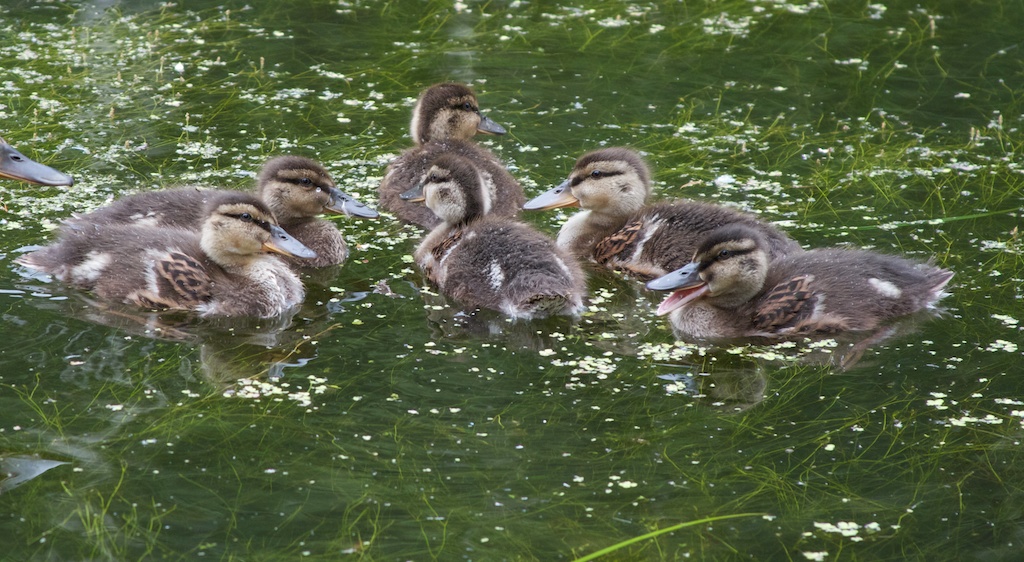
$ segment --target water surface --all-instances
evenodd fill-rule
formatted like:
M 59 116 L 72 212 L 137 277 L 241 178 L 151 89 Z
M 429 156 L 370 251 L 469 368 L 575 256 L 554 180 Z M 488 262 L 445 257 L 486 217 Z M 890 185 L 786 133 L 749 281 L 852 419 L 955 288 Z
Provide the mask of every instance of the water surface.
M 77 177 L 72 189 L 0 184 L 0 300 L 5 336 L 0 348 L 0 459 L 5 471 L 39 473 L 0 491 L 0 531 L 12 559 L 293 558 L 396 560 L 569 560 L 690 521 L 699 523 L 624 545 L 607 559 L 1016 559 L 1022 530 L 1020 473 L 1024 386 L 1019 377 L 1022 261 L 1017 230 L 1022 205 L 1020 3 L 908 2 L 530 2 L 299 1 L 284 3 L 14 1 L 0 7 L 0 133 L 26 154 Z M 371 204 L 386 163 L 407 146 L 411 104 L 422 87 L 447 79 L 473 84 L 485 112 L 511 133 L 484 140 L 534 195 L 564 178 L 578 154 L 601 146 L 630 145 L 648 155 L 661 197 L 702 197 L 759 213 L 807 246 L 850 245 L 933 260 L 956 273 L 944 318 L 916 319 L 842 369 L 845 342 L 706 346 L 677 341 L 653 310 L 659 297 L 614 274 L 592 272 L 590 308 L 581 320 L 513 324 L 486 312 L 459 321 L 458 310 L 427 291 L 410 258 L 420 232 L 386 216 L 375 222 L 338 220 L 353 249 L 345 268 L 310 277 L 308 302 L 290 322 L 201 323 L 103 306 L 13 264 L 27 246 L 47 243 L 58 220 L 124 194 L 190 183 L 246 189 L 264 159 L 283 152 L 312 156 L 324 162 L 347 192 Z M 567 213 L 529 214 L 526 219 L 553 234 Z M 382 280 L 394 294 L 372 291 Z

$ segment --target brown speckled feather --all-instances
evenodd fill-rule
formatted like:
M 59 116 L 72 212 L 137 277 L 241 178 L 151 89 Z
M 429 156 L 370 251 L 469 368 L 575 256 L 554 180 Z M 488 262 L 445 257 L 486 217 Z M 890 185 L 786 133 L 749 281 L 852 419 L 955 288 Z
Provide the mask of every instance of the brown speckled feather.
M 730 224 L 742 224 L 756 229 L 765 237 L 770 255 L 774 257 L 801 251 L 800 246 L 782 231 L 750 214 L 724 206 L 701 202 L 684 201 L 651 204 L 629 219 L 625 225 L 597 243 L 592 256 L 597 262 L 607 267 L 625 272 L 642 281 L 658 277 L 685 265 L 692 257 L 700 240 L 708 233 L 719 227 Z
M 184 253 L 171 251 L 168 257 L 154 264 L 154 271 L 169 286 L 179 303 L 183 304 L 182 308 L 188 308 L 209 300 L 212 296 L 211 286 L 213 282 L 203 265 L 196 260 Z
M 753 318 L 754 327 L 760 331 L 773 332 L 800 324 L 812 316 L 818 299 L 811 286 L 813 275 L 797 275 L 775 286 L 766 292 L 759 302 Z
M 464 232 L 462 229 L 455 229 L 443 240 L 436 246 L 431 249 L 431 252 L 434 258 L 439 261 L 461 240 Z
M 593 257 L 596 262 L 603 265 L 607 264 L 613 257 L 626 253 L 626 251 L 634 246 L 639 235 L 642 231 L 644 224 L 642 220 L 636 220 L 627 224 L 611 235 L 603 239 L 596 245 L 593 253 Z

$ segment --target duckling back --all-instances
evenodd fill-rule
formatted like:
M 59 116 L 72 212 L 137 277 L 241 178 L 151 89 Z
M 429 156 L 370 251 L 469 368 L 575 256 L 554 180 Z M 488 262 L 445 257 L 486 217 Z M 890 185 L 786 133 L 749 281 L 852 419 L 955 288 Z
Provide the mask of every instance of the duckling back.
M 674 291 L 658 308 L 658 314 L 668 314 L 677 333 L 683 337 L 709 338 L 762 336 L 783 337 L 851 331 L 872 331 L 897 318 L 934 307 L 952 276 L 950 271 L 904 258 L 862 250 L 831 248 L 796 252 L 770 259 L 769 244 L 757 229 L 747 225 L 731 224 L 707 234 L 698 246 L 692 263 L 646 284 L 649 289 Z
M 246 316 L 269 317 L 280 315 L 302 302 L 304 291 L 298 277 L 282 262 L 272 255 L 261 256 L 245 275 L 229 274 L 202 251 L 199 235 L 194 231 L 177 228 L 109 224 L 92 226 L 86 229 L 65 231 L 57 242 L 19 258 L 18 263 L 48 274 L 76 288 L 92 292 L 102 299 L 153 309 L 195 310 L 202 316 Z
M 101 225 L 125 225 L 190 229 L 197 229 L 201 226 L 204 216 L 204 209 L 211 197 L 217 196 L 222 191 L 201 189 L 194 187 L 179 188 L 138 193 L 119 198 L 108 205 L 96 209 L 84 215 L 76 215 L 66 220 L 61 230 L 74 230 Z
M 751 315 L 753 320 L 751 330 L 758 335 L 792 335 L 871 330 L 895 318 L 934 308 L 939 299 L 946 295 L 944 289 L 953 276 L 952 272 L 927 263 L 916 262 L 902 257 L 861 250 L 830 248 L 812 250 L 779 258 L 770 264 L 763 293 L 741 308 L 742 313 Z
M 747 213 L 720 205 L 695 201 L 682 201 L 671 203 L 659 203 L 645 208 L 633 215 L 622 228 L 598 242 L 593 249 L 593 260 L 609 268 L 624 271 L 643 282 L 664 275 L 689 263 L 700 242 L 711 232 L 726 225 L 742 225 L 755 229 L 763 238 L 769 257 L 774 258 L 802 251 L 801 246 L 778 228 Z
M 557 248 L 552 240 L 528 226 L 507 218 L 486 216 L 463 228 L 448 229 L 441 227 L 425 239 L 416 252 L 416 260 L 427 277 L 447 296 L 466 304 L 500 311 L 512 317 L 525 319 L 555 315 L 578 315 L 583 309 L 582 299 L 585 289 L 585 278 L 577 262 L 570 256 Z
M 271 209 L 281 227 L 317 254 L 315 258 L 309 259 L 281 256 L 293 268 L 324 267 L 343 263 L 349 254 L 341 231 L 332 223 L 318 217 L 325 212 L 339 213 L 370 218 L 377 217 L 376 213 L 339 190 L 328 172 L 318 162 L 304 157 L 287 155 L 273 158 L 267 161 L 258 175 L 256 188 L 259 196 Z M 106 206 L 67 220 L 65 228 L 78 228 L 113 224 L 199 229 L 205 217 L 204 210 L 209 201 L 237 191 L 183 187 L 135 194 L 123 197 Z
M 299 304 L 305 294 L 298 277 L 279 259 L 263 252 L 267 250 L 312 255 L 310 251 L 275 225 L 270 210 L 253 196 L 237 192 L 228 192 L 212 198 L 205 208 L 201 232 L 189 229 L 132 224 L 76 223 L 65 226 L 54 243 L 17 259 L 21 264 L 49 274 L 75 287 L 93 292 L 103 299 L 137 305 L 147 308 L 193 310 L 202 315 L 270 317 L 278 315 Z

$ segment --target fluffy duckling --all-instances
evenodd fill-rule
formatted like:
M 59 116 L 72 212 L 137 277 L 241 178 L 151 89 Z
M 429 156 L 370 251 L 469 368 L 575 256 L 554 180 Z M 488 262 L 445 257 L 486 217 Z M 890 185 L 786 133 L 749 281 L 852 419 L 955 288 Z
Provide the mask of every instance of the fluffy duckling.
M 72 177 L 45 165 L 36 162 L 26 157 L 0 136 L 0 177 L 49 186 L 72 186 L 74 182 Z
M 266 162 L 257 177 L 256 194 L 269 207 L 281 228 L 317 254 L 313 259 L 285 258 L 294 267 L 324 267 L 343 263 L 348 256 L 348 249 L 341 232 L 331 222 L 317 217 L 325 212 L 367 218 L 377 218 L 377 212 L 339 190 L 327 170 L 313 159 L 297 156 L 278 156 Z M 118 200 L 107 206 L 67 221 L 73 227 L 82 224 L 128 224 L 199 229 L 205 219 L 204 208 L 206 203 L 225 191 L 190 188 L 180 188 L 135 194 Z
M 411 199 L 424 198 L 427 205 L 443 222 L 429 233 L 416 250 L 415 258 L 424 273 L 445 295 L 466 304 L 500 311 L 514 318 L 527 319 L 555 314 L 576 315 L 583 309 L 582 296 L 585 289 L 584 277 L 576 261 L 556 247 L 552 240 L 528 226 L 510 218 L 489 214 L 491 204 L 482 171 L 468 158 L 448 153 L 438 157 L 424 175 L 420 184 L 409 193 Z
M 563 183 L 531 200 L 523 207 L 531 211 L 579 205 L 583 210 L 565 222 L 557 238 L 558 245 L 582 259 L 590 259 L 611 269 L 624 271 L 641 280 L 659 277 L 687 263 L 703 235 L 718 227 L 728 224 L 745 224 L 760 231 L 765 236 L 771 256 L 782 255 L 800 250 L 800 246 L 779 230 L 747 213 L 714 204 L 691 201 L 645 205 L 651 193 L 651 172 L 641 156 L 629 148 L 613 147 L 589 152 L 579 158 L 568 178 Z
M 298 305 L 304 297 L 304 290 L 296 274 L 282 261 L 263 252 L 270 251 L 292 256 L 311 258 L 316 255 L 278 226 L 269 208 L 252 195 L 239 192 L 220 192 L 210 196 L 200 232 L 181 228 L 117 224 L 86 224 L 81 221 L 72 227 L 66 227 L 56 243 L 17 258 L 18 263 L 49 274 L 75 287 L 91 291 L 103 299 L 157 309 L 195 310 L 201 316 L 251 316 L 267 318 L 279 315 Z
M 421 203 L 400 198 L 402 194 L 415 187 L 433 162 L 440 155 L 449 152 L 470 158 L 479 168 L 482 181 L 489 192 L 492 203 L 491 212 L 499 216 L 516 217 L 525 201 L 522 187 L 509 173 L 502 162 L 493 153 L 470 140 L 478 133 L 500 135 L 506 132 L 504 128 L 480 113 L 476 97 L 472 90 L 462 84 L 442 83 L 430 87 L 423 91 L 415 105 L 411 125 L 411 135 L 417 146 L 407 150 L 389 164 L 379 188 L 380 206 L 396 215 L 400 220 L 430 229 L 441 223 L 440 219 Z
M 649 290 L 674 291 L 658 308 L 658 315 L 670 314 L 670 321 L 680 336 L 696 338 L 742 337 L 758 336 L 781 337 L 849 331 L 873 330 L 889 320 L 932 307 L 945 294 L 944 289 L 953 274 L 948 270 L 898 257 L 851 249 L 817 249 L 770 259 L 769 244 L 761 232 L 746 225 L 730 225 L 715 230 L 703 238 L 691 263 L 678 270 L 646 283 Z

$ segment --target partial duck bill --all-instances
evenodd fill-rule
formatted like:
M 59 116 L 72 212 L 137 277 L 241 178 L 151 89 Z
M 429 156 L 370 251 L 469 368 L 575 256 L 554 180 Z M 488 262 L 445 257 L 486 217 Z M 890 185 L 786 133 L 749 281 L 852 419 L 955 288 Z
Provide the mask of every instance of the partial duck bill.
M 276 225 L 270 225 L 271 238 L 262 244 L 265 251 L 273 252 L 288 256 L 307 259 L 317 258 L 317 254 L 312 250 L 290 235 L 283 229 Z
M 487 117 L 481 114 L 480 117 L 480 122 L 477 128 L 477 132 L 482 134 L 503 135 L 507 133 L 507 131 L 504 127 Z
M 49 186 L 72 186 L 74 182 L 72 177 L 48 166 L 36 162 L 25 156 L 12 146 L 0 138 L 0 177 Z
M 709 288 L 705 281 L 700 277 L 699 263 L 692 262 L 686 266 L 650 281 L 645 285 L 649 290 L 666 291 L 673 291 L 659 306 L 656 312 L 659 315 L 665 315 L 695 300 L 708 293 Z
M 579 200 L 571 193 L 570 181 L 566 180 L 557 186 L 541 194 L 524 204 L 523 209 L 528 210 L 546 210 L 563 207 L 579 207 Z
M 349 195 L 336 188 L 331 188 L 330 193 L 331 199 L 325 209 L 330 212 L 354 217 L 375 219 L 379 217 L 379 213 L 374 209 L 368 206 Z

